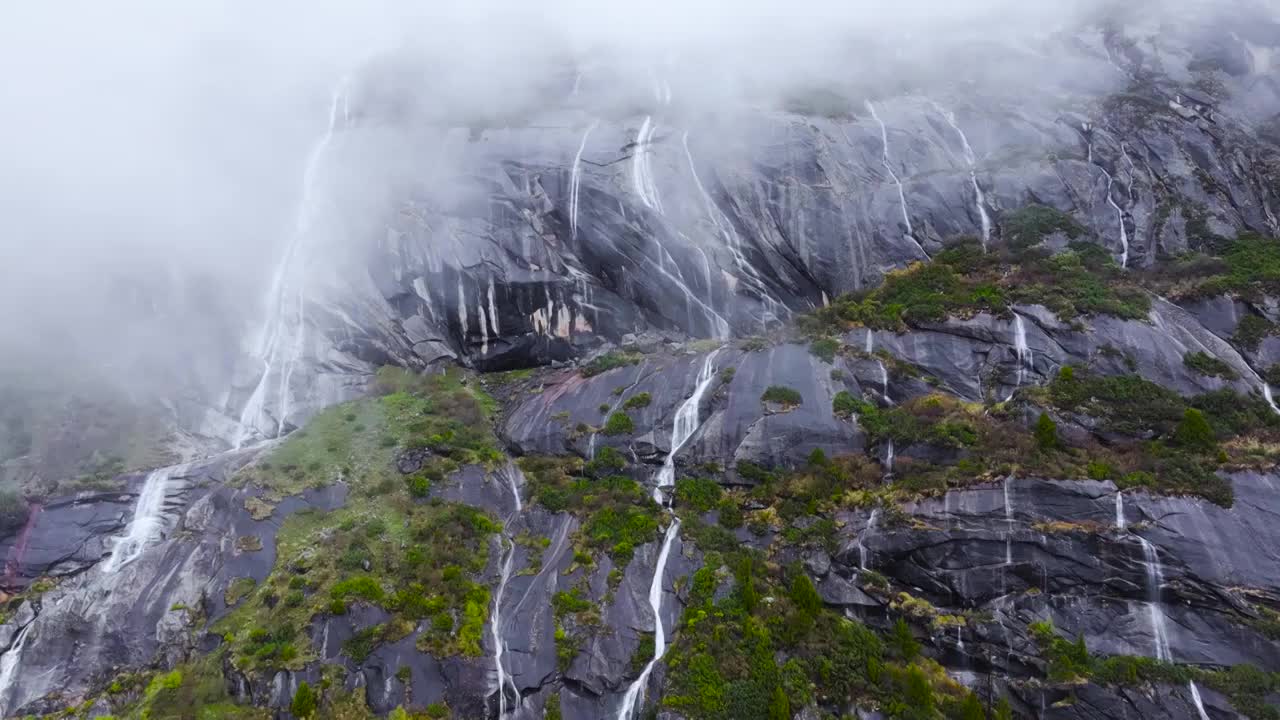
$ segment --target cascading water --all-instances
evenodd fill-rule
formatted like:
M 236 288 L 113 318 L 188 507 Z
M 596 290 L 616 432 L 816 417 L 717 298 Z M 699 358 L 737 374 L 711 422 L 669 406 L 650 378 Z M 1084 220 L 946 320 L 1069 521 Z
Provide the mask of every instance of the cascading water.
M 1010 490 L 1010 482 L 1011 478 L 1006 477 L 1002 483 L 1004 513 L 1006 525 L 1006 531 L 1005 566 L 1012 565 L 1012 549 L 1011 538 L 1013 530 L 1014 520 L 1014 513 L 1012 500 Z
M 110 556 L 103 565 L 103 572 L 114 573 L 139 557 L 146 548 L 156 541 L 162 539 L 165 532 L 164 509 L 167 495 L 172 478 L 186 471 L 187 465 L 183 464 L 153 470 L 146 478 L 136 504 L 133 516 L 123 536 L 116 540 Z
M 961 138 L 965 159 L 970 169 L 971 183 L 975 193 L 976 205 L 980 218 L 982 233 L 982 246 L 985 252 L 989 245 L 992 229 L 992 222 L 986 207 L 985 195 L 978 181 L 976 174 L 976 157 L 967 139 L 966 135 L 957 123 L 954 113 L 943 109 L 935 104 L 935 106 Z
M 510 525 L 522 511 L 522 502 L 520 492 L 520 470 L 513 464 L 509 464 L 505 472 L 514 503 L 514 509 L 504 522 L 503 531 L 503 541 L 507 548 L 494 598 L 491 622 L 491 636 L 494 646 L 494 665 L 496 673 L 496 687 L 498 698 L 498 720 L 502 720 L 507 715 L 507 702 L 506 691 L 509 684 L 518 704 L 520 696 L 518 690 L 507 674 L 503 662 L 507 645 L 502 636 L 502 620 L 501 609 L 507 586 L 511 576 L 516 546 L 509 529 Z
M 1135 534 L 1142 547 L 1147 578 L 1148 609 L 1153 635 L 1155 658 L 1161 661 L 1171 661 L 1172 657 L 1168 643 L 1165 619 L 1160 603 L 1160 595 L 1163 584 L 1163 571 L 1156 548 L 1147 539 Z
M 1107 202 L 1115 211 L 1117 215 L 1119 225 L 1121 246 L 1120 266 L 1126 269 L 1129 252 L 1129 242 L 1123 209 L 1116 203 L 1112 194 L 1112 189 L 1114 182 L 1112 175 L 1104 168 L 1103 172 L 1107 179 Z
M 634 190 L 645 206 L 661 214 L 662 208 L 652 176 L 652 167 L 650 159 L 650 145 L 657 126 L 652 122 L 652 116 L 646 116 L 639 130 L 633 146 L 632 169 L 632 178 Z
M 640 675 L 629 687 L 623 698 L 616 720 L 632 720 L 643 692 L 654 667 L 666 652 L 666 638 L 661 615 L 661 608 L 663 593 L 663 578 L 671 547 L 678 534 L 680 523 L 678 519 L 674 519 L 666 532 L 657 562 L 649 594 L 649 602 L 654 618 L 654 655 Z
M 569 199 L 571 236 L 576 239 L 578 232 L 578 213 L 582 172 L 580 167 L 590 133 L 595 129 L 598 123 L 594 121 L 585 132 L 574 159 L 571 172 L 570 195 Z
M 239 431 L 233 447 L 239 449 L 252 437 L 279 437 L 283 435 L 289 411 L 289 386 L 293 371 L 304 347 L 305 308 L 307 297 L 305 285 L 297 267 L 305 242 L 317 219 L 317 183 L 321 167 L 337 131 L 349 120 L 348 101 L 349 79 L 344 78 L 333 93 L 328 127 L 324 135 L 311 151 L 304 170 L 301 199 L 299 203 L 293 234 L 274 272 L 267 298 L 267 316 L 254 355 L 262 364 L 261 376 L 239 416 Z M 259 426 L 267 406 L 268 396 L 273 378 L 278 380 L 275 390 L 276 414 L 271 432 Z
M 689 145 L 689 135 L 686 131 L 682 138 L 682 142 L 695 186 L 703 200 L 708 216 L 716 230 L 720 234 L 734 259 L 735 265 L 757 292 L 766 309 L 767 317 L 760 318 L 763 326 L 767 320 L 778 320 L 790 316 L 790 310 L 772 298 L 764 281 L 743 253 L 741 239 L 730 220 L 713 200 L 701 181 Z
M 21 664 L 21 659 L 27 638 L 35 623 L 34 619 L 21 629 L 10 647 L 0 660 L 0 714 L 7 715 L 16 674 Z
M 700 401 L 714 378 L 714 361 L 719 352 L 718 348 L 707 355 L 699 372 L 694 392 L 678 409 L 673 422 L 671 448 L 658 475 L 653 497 L 659 505 L 667 505 L 665 489 L 674 486 L 675 456 L 682 447 L 696 432 L 700 425 Z M 629 687 L 625 694 L 617 716 L 617 720 L 632 720 L 653 668 L 666 652 L 666 638 L 661 615 L 662 587 L 665 570 L 671 547 L 678 534 L 680 523 L 678 519 L 673 518 L 672 524 L 667 529 L 655 568 L 649 594 L 649 602 L 654 618 L 654 655 L 640 675 Z
M 890 156 L 890 148 L 888 140 L 887 127 L 878 114 L 872 102 L 866 101 L 866 107 L 879 126 L 882 140 L 882 164 L 895 184 L 899 196 L 901 209 L 907 237 L 914 239 L 913 227 L 911 222 L 903 185 L 893 168 Z
M 675 485 L 675 458 L 678 452 L 700 426 L 700 408 L 701 400 L 714 378 L 714 361 L 719 352 L 718 348 L 707 355 L 699 372 L 694 391 L 677 410 L 673 423 L 671 442 L 671 448 L 658 474 L 653 496 L 654 500 L 661 505 L 666 505 L 665 490 Z
M 865 353 L 872 357 L 877 364 L 879 370 L 881 383 L 881 393 L 883 401 L 892 406 L 893 402 L 889 395 L 889 377 L 886 366 L 883 361 L 873 355 L 874 351 L 874 337 L 872 331 L 868 328 L 866 332 L 865 347 Z
M 1154 653 L 1157 660 L 1165 662 L 1173 662 L 1173 656 L 1168 642 L 1166 622 L 1160 603 L 1160 595 L 1163 584 L 1163 570 L 1156 547 L 1143 537 L 1135 534 L 1142 548 L 1147 579 L 1147 605 L 1153 637 Z M 1188 688 L 1193 703 L 1201 720 L 1210 720 L 1204 706 L 1197 686 L 1194 681 L 1189 681 Z M 1117 491 L 1115 503 L 1115 527 L 1123 532 L 1127 526 L 1124 513 L 1123 494 Z
M 1034 368 L 1034 355 L 1027 343 L 1027 334 L 1024 319 L 1020 314 L 1014 312 L 1014 332 L 1015 354 L 1017 363 L 1016 378 L 1016 385 L 1005 400 L 1011 399 L 1018 388 L 1024 384 L 1026 370 Z
M 1210 720 L 1202 700 L 1198 687 L 1194 681 L 1189 681 L 1189 689 L 1194 706 L 1196 709 L 1200 720 Z
M 1280 414 L 1280 407 L 1274 400 L 1272 391 L 1268 382 L 1264 378 L 1263 385 L 1263 391 L 1264 397 L 1275 413 Z
M 859 565 L 860 569 L 864 570 L 868 569 L 868 552 L 863 540 L 864 536 L 872 531 L 875 526 L 880 508 L 873 508 L 868 520 L 867 524 L 863 530 L 858 536 L 857 541 L 857 545 L 859 552 Z

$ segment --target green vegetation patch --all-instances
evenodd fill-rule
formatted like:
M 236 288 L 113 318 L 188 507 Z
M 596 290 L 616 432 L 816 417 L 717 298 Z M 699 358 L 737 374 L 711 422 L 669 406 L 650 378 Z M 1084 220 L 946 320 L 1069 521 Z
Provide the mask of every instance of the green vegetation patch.
M 814 703 L 844 708 L 856 702 L 875 704 L 890 718 L 934 718 L 941 712 L 952 718 L 970 694 L 947 677 L 939 665 L 918 655 L 907 659 L 868 628 L 824 607 L 810 579 L 796 566 L 778 569 L 745 549 L 726 553 L 708 552 L 705 565 L 693 575 L 689 587 L 689 601 L 667 656 L 669 689 L 660 703 L 690 720 L 775 720 L 791 718 L 793 712 Z M 728 582 L 733 590 L 717 600 L 717 589 Z
M 1203 351 L 1185 354 L 1183 360 L 1187 367 L 1205 376 L 1216 377 L 1226 380 L 1234 380 L 1238 378 L 1238 374 L 1225 362 Z
M 579 372 L 584 377 L 592 377 L 617 368 L 632 366 L 639 364 L 643 358 L 639 353 L 620 351 L 614 351 L 599 356 L 582 367 Z
M 935 255 L 931 262 L 915 264 L 905 269 L 889 273 L 881 285 L 869 291 L 841 296 L 833 303 L 799 319 L 801 329 L 813 335 L 824 335 L 857 327 L 902 331 L 909 327 L 939 322 L 949 317 L 970 317 L 982 312 L 1005 316 L 1011 303 L 1042 304 L 1066 322 L 1087 315 L 1103 314 L 1132 319 L 1146 319 L 1151 306 L 1149 294 L 1126 277 L 1104 248 L 1085 242 L 1074 242 L 1069 250 L 1052 255 L 1042 250 L 1015 246 L 994 248 L 985 254 L 976 240 L 966 239 Z
M 1280 720 L 1280 707 L 1268 703 L 1268 696 L 1280 690 L 1280 673 L 1267 672 L 1250 665 L 1239 665 L 1217 670 L 1209 670 L 1187 665 L 1179 665 L 1147 657 L 1125 656 L 1094 656 L 1088 650 L 1082 636 L 1073 641 L 1060 636 L 1052 624 L 1046 621 L 1031 624 L 1030 629 L 1046 661 L 1048 678 L 1053 681 L 1067 683 L 1090 681 L 1105 685 L 1129 687 L 1144 687 L 1155 684 L 1184 686 L 1192 681 L 1224 694 L 1235 709 L 1252 718 L 1270 720 Z
M 803 402 L 803 398 L 798 391 L 790 387 L 774 385 L 767 388 L 761 397 L 762 402 L 773 403 L 788 407 L 799 407 Z
M 270 456 L 242 471 L 236 479 L 267 488 L 274 499 L 338 481 L 367 485 L 399 481 L 392 461 L 396 454 L 408 448 L 430 448 L 440 459 L 458 463 L 497 463 L 502 458 L 489 423 L 495 409 L 494 401 L 473 385 L 465 385 L 463 372 L 454 370 L 442 374 L 418 375 L 399 369 L 383 368 L 378 374 L 375 386 L 380 395 L 336 406 L 320 413 L 301 429 L 291 434 Z
M 341 405 L 321 414 L 241 478 L 245 481 L 263 484 L 278 496 L 341 478 L 350 484 L 346 507 L 330 512 L 304 510 L 285 519 L 278 533 L 275 568 L 259 587 L 247 578 L 234 581 L 226 591 L 228 605 L 240 604 L 215 626 L 226 638 L 231 660 L 242 670 L 298 669 L 315 658 L 306 630 L 319 615 L 345 613 L 351 604 L 366 603 L 382 607 L 393 616 L 385 625 L 363 629 L 346 649 L 354 657 L 370 652 L 379 643 L 404 637 L 422 625 L 418 647 L 438 657 L 479 655 L 489 602 L 488 587 L 476 581 L 489 559 L 489 539 L 501 526 L 485 512 L 466 505 L 424 499 L 431 484 L 462 463 L 492 463 L 501 457 L 489 425 L 494 406 L 488 397 L 466 384 L 460 372 L 421 376 L 386 369 L 378 375 L 379 396 Z M 395 468 L 394 459 L 402 448 L 430 448 L 435 461 L 419 474 L 403 477 Z
M 581 518 L 582 522 L 575 538 L 575 545 L 589 562 L 591 552 L 607 552 L 618 565 L 625 565 L 632 557 L 636 546 L 655 541 L 658 534 L 661 510 L 649 497 L 644 488 L 629 477 L 617 474 L 589 477 L 581 462 L 573 459 L 537 457 L 526 457 L 519 460 L 528 480 L 531 499 L 553 512 L 569 512 Z M 616 466 L 619 455 L 608 460 L 607 466 L 599 465 L 591 469 L 600 473 L 609 472 L 608 466 Z

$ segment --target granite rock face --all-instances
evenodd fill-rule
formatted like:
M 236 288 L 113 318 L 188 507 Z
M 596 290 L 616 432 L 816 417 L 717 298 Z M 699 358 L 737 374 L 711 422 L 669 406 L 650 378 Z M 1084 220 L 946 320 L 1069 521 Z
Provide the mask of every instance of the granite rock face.
M 278 272 L 280 311 L 267 324 L 274 341 L 240 363 L 220 390 L 174 403 L 187 457 L 224 451 L 171 469 L 116 477 L 114 490 L 45 499 L 0 546 L 9 591 L 57 580 L 0 624 L 0 714 L 54 712 L 99 692 L 120 669 L 169 668 L 211 649 L 203 631 L 227 612 L 225 590 L 234 578 L 264 579 L 273 570 L 278 523 L 294 512 L 342 507 L 344 484 L 284 499 L 262 520 L 245 508 L 262 491 L 228 481 L 259 449 L 230 450 L 299 428 L 320 409 L 365 393 L 379 365 L 422 370 L 454 362 L 482 372 L 548 366 L 503 400 L 498 431 L 508 460 L 539 454 L 592 460 L 604 447 L 619 451 L 650 485 L 670 457 L 679 476 L 714 464 L 727 486 L 751 485 L 738 463 L 796 468 L 814 453 L 881 455 L 855 419 L 836 416 L 832 404 L 842 391 L 891 405 L 938 391 L 970 402 L 1001 401 L 1076 364 L 1106 375 L 1139 375 L 1185 397 L 1226 388 L 1248 396 L 1266 392 L 1261 374 L 1280 358 L 1280 341 L 1233 342 L 1243 317 L 1280 318 L 1275 301 L 1210 298 L 1180 306 L 1156 297 L 1146 320 L 1095 316 L 1067 324 L 1039 305 L 915 326 L 899 333 L 857 330 L 840 339 L 854 351 L 826 361 L 782 330 L 790 319 L 841 294 L 873 288 L 890 272 L 926 260 L 960 235 L 1001 243 L 1002 219 L 1031 203 L 1053 206 L 1081 223 L 1083 236 L 1136 273 L 1167 257 L 1247 232 L 1280 235 L 1280 155 L 1275 128 L 1280 86 L 1264 59 L 1280 47 L 1280 25 L 1241 17 L 1198 33 L 1171 30 L 1156 44 L 1143 27 L 1087 28 L 1052 41 L 1052 53 L 1077 72 L 1037 85 L 962 92 L 954 82 L 924 83 L 911 92 L 867 87 L 835 112 L 738 106 L 709 114 L 694 101 L 630 98 L 625 109 L 597 107 L 556 85 L 541 108 L 505 123 L 462 127 L 429 114 L 412 57 L 371 64 L 344 91 L 322 168 L 336 197 L 358 183 L 368 156 L 412 148 L 414 181 L 360 197 L 359 220 L 302 230 Z M 936 607 L 982 619 L 923 639 L 926 653 L 959 679 L 990 674 L 1021 716 L 1086 720 L 1199 716 L 1186 687 L 1072 689 L 1036 684 L 1045 667 L 1029 626 L 1047 620 L 1097 653 L 1154 656 L 1161 641 L 1179 664 L 1280 668 L 1280 643 L 1259 628 L 1260 608 L 1280 608 L 1279 473 L 1241 470 L 1230 475 L 1236 501 L 1230 510 L 1193 498 L 1157 497 L 1079 478 L 1019 478 L 954 491 L 903 507 L 910 523 L 843 510 L 832 552 L 789 547 L 782 532 L 736 530 L 737 540 L 805 568 L 826 605 L 878 627 L 888 624 L 891 600 L 868 585 L 871 571 Z M 661 577 L 658 619 L 649 604 L 664 537 L 639 546 L 623 568 L 604 555 L 588 567 L 574 558 L 581 519 L 532 504 L 513 462 L 493 469 L 465 465 L 432 488 L 433 497 L 479 507 L 506 522 L 484 573 L 498 621 L 478 658 L 434 658 L 415 648 L 420 627 L 356 663 L 341 651 L 346 640 L 389 617 L 374 607 L 315 617 L 307 630 L 320 662 L 251 678 L 224 667 L 233 696 L 284 716 L 300 683 L 319 684 L 322 664 L 339 664 L 374 712 L 445 702 L 462 717 L 537 718 L 553 694 L 569 720 L 616 716 L 656 622 L 674 633 L 703 554 L 688 533 L 675 536 Z M 554 611 L 557 592 L 583 586 L 598 622 L 573 625 Z M 577 365 L 625 346 L 635 360 L 587 378 Z M 1235 379 L 1204 376 L 1184 361 L 1200 351 L 1225 362 Z M 1226 698 L 1202 688 L 1203 701 L 1214 720 L 1239 716 Z M 4 473 L 48 472 L 53 465 L 32 456 L 5 464 Z M 398 471 L 413 475 L 432 460 L 424 450 L 399 457 Z M 626 408 L 634 428 L 611 435 L 603 431 L 609 417 Z M 694 431 L 679 444 L 673 436 L 679 413 L 692 411 Z M 660 663 L 644 690 L 661 698 L 666 677 Z M 800 403 L 768 401 L 774 386 L 797 392 Z M 562 629 L 581 643 L 562 657 Z M 1008 62 L 1045 59 L 1018 47 Z

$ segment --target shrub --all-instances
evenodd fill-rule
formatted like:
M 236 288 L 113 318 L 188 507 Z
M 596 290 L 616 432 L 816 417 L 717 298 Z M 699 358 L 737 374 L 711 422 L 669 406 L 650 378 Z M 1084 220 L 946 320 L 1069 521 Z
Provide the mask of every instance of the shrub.
M 1037 421 L 1034 431 L 1036 442 L 1040 450 L 1047 451 L 1057 449 L 1061 446 L 1061 442 L 1058 436 L 1056 423 L 1045 413 L 1041 413 Z
M 859 412 L 862 403 L 855 398 L 850 392 L 841 390 L 833 399 L 833 413 L 838 417 L 845 419 L 849 419 Z
M 810 348 L 811 353 L 825 362 L 829 364 L 834 362 L 836 356 L 840 349 L 840 342 L 833 338 L 820 338 L 812 342 Z
M 1076 239 L 1087 233 L 1086 228 L 1069 215 L 1054 208 L 1038 204 L 1031 204 L 1006 215 L 1001 221 L 1002 235 L 1013 250 L 1025 249 L 1038 244 L 1051 234 L 1058 232 L 1065 234 L 1069 239 Z
M 799 392 L 789 387 L 775 385 L 768 387 L 761 397 L 762 401 L 792 407 L 802 405 L 803 399 Z
M 314 716 L 317 710 L 318 704 L 315 693 L 307 682 L 303 681 L 299 685 L 291 702 L 290 707 L 290 711 L 294 716 L 300 720 L 305 720 Z
M 802 613 L 812 619 L 816 619 L 823 606 L 821 598 L 809 577 L 804 572 L 797 572 L 790 588 L 789 596 L 791 600 Z
M 585 377 L 592 377 L 617 368 L 635 365 L 641 361 L 641 356 L 636 353 L 614 351 L 607 353 L 596 358 L 581 368 L 580 374 Z
M 720 380 L 722 384 L 728 384 L 732 382 L 736 374 L 736 369 L 732 367 L 727 367 L 722 370 L 720 374 Z
M 410 495 L 416 498 L 424 498 L 429 494 L 431 485 L 430 479 L 423 473 L 417 473 L 404 478 Z
M 647 407 L 651 404 L 652 398 L 650 392 L 642 392 L 633 396 L 626 401 L 622 407 L 626 410 L 637 409 Z
M 1205 376 L 1221 378 L 1227 380 L 1234 380 L 1238 378 L 1238 374 L 1225 362 L 1202 351 L 1185 354 L 1183 360 L 1187 367 Z
M 741 528 L 744 520 L 742 511 L 738 504 L 731 498 L 726 498 L 718 505 L 718 521 L 721 527 L 731 530 Z
M 698 477 L 679 479 L 676 484 L 675 495 L 678 502 L 683 506 L 687 506 L 699 513 L 710 512 L 719 502 L 723 493 L 720 487 L 714 480 Z
M 1256 351 L 1265 337 L 1274 334 L 1277 330 L 1276 326 L 1261 316 L 1250 313 L 1240 320 L 1232 337 L 1241 348 L 1252 351 Z
M 369 576 L 356 576 L 342 580 L 335 584 L 331 590 L 332 599 L 345 600 L 355 597 L 377 604 L 383 601 L 385 595 L 382 587 L 375 579 Z
M 1193 408 L 1186 408 L 1182 421 L 1175 430 L 1174 439 L 1177 444 L 1192 451 L 1207 452 L 1213 450 L 1216 446 L 1214 433 L 1205 416 L 1200 410 Z
M 606 436 L 615 436 L 629 434 L 634 432 L 634 423 L 627 413 L 618 412 L 609 416 L 602 431 Z

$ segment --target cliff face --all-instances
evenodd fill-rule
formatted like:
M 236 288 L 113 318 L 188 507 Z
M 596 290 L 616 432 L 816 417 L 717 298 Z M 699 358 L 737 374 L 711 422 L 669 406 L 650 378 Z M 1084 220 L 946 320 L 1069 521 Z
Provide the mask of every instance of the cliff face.
M 306 179 L 297 228 L 274 275 L 264 330 L 221 393 L 195 389 L 163 408 L 186 464 L 104 479 L 78 495 L 46 491 L 5 528 L 7 604 L 0 633 L 0 705 L 6 717 L 37 713 L 244 717 L 305 715 L 312 690 L 327 718 L 410 709 L 467 718 L 975 717 L 1273 717 L 1280 684 L 1280 530 L 1276 525 L 1280 418 L 1267 381 L 1276 379 L 1280 244 L 1280 90 L 1270 59 L 1280 44 L 1275 18 L 1241 10 L 1191 30 L 1118 23 L 1049 35 L 1040 47 L 997 48 L 1010 63 L 1057 68 L 1040 82 L 922 83 L 908 92 L 844 88 L 796 97 L 784 107 L 711 108 L 682 94 L 679 78 L 659 78 L 652 97 L 592 105 L 613 78 L 588 73 L 550 83 L 546 104 L 500 126 L 442 124 L 419 92 L 431 75 L 409 58 L 380 61 L 340 85 Z M 67 474 L 55 442 L 7 465 L 14 476 Z M 368 188 L 365 164 L 394 152 L 404 156 L 395 182 Z

